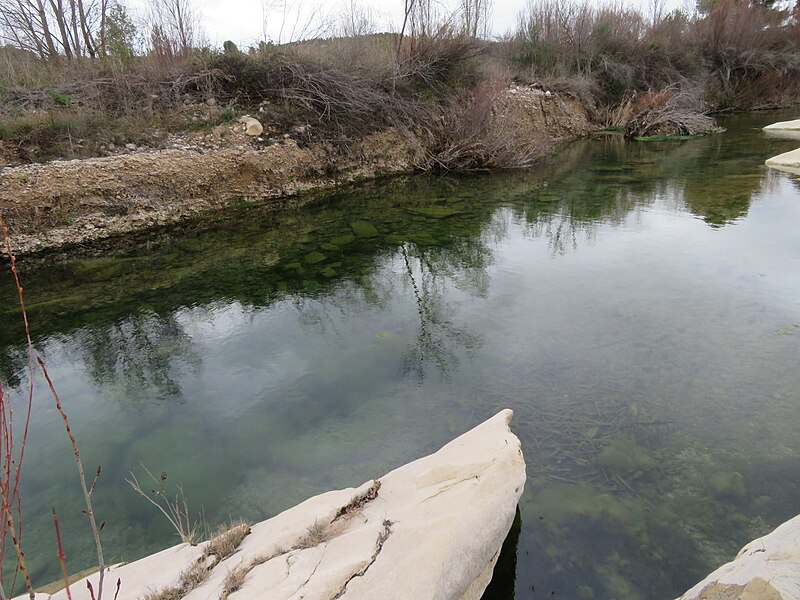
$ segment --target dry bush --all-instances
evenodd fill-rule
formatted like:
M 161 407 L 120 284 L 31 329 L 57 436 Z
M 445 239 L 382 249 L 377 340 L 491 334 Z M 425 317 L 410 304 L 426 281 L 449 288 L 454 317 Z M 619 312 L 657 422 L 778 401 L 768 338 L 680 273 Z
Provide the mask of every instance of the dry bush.
M 223 588 L 222 599 L 226 598 L 231 594 L 240 589 L 243 585 L 247 575 L 253 568 L 242 564 L 228 572 L 223 582 Z
M 196 544 L 200 526 L 191 519 L 188 507 L 188 499 L 184 492 L 182 484 L 177 484 L 174 498 L 166 489 L 167 474 L 163 471 L 158 478 L 143 465 L 140 465 L 149 478 L 148 486 L 153 497 L 143 490 L 135 474 L 129 469 L 129 476 L 125 480 L 137 494 L 146 500 L 164 516 L 172 526 L 183 543 Z
M 332 536 L 333 530 L 329 522 L 322 520 L 318 520 L 308 528 L 306 534 L 298 540 L 293 549 L 304 549 L 313 548 L 329 540 Z
M 445 86 L 459 86 L 470 82 L 472 74 L 471 61 L 482 54 L 485 48 L 485 43 L 460 33 L 456 26 L 449 22 L 444 22 L 429 32 L 406 38 L 398 49 L 395 70 L 396 85 L 410 86 L 416 89 L 423 88 L 439 89 Z
M 163 589 L 157 592 L 150 592 L 143 597 L 143 600 L 179 600 L 196 588 L 203 582 L 211 571 L 211 567 L 206 564 L 205 556 L 181 573 L 178 584 Z
M 216 79 L 223 74 L 199 66 L 177 65 L 168 72 L 160 71 L 153 62 L 146 59 L 138 59 L 123 68 L 110 62 L 83 60 L 66 62 L 56 70 L 51 64 L 36 60 L 27 63 L 28 56 L 10 59 L 16 66 L 5 73 L 0 68 L 0 139 L 11 142 L 20 160 L 31 161 L 60 157 L 84 157 L 102 154 L 102 146 L 111 143 L 122 146 L 128 143 L 143 145 L 159 144 L 170 132 L 185 130 L 207 124 L 214 125 L 223 120 L 222 108 L 204 106 L 198 123 L 194 105 L 207 99 L 218 86 Z M 4 53 L 0 53 L 0 59 L 9 57 Z
M 228 525 L 220 526 L 217 531 L 216 535 L 210 540 L 206 553 L 207 556 L 216 556 L 218 562 L 223 560 L 234 554 L 246 536 L 250 534 L 251 530 L 249 524 L 241 520 Z
M 424 161 L 418 168 L 433 171 L 472 171 L 496 168 L 517 168 L 530 166 L 543 155 L 547 144 L 533 131 L 519 132 L 520 123 L 511 115 L 515 103 L 508 98 L 508 88 L 505 82 L 486 82 L 477 85 L 473 90 L 445 102 L 438 114 L 432 117 L 425 132 L 426 142 L 426 153 Z
M 601 105 L 617 109 L 628 101 L 632 94 L 662 89 L 688 80 L 705 89 L 709 101 L 716 109 L 764 107 L 787 103 L 797 88 L 800 71 L 800 39 L 798 27 L 788 19 L 788 12 L 765 7 L 763 3 L 720 0 L 710 10 L 690 16 L 677 10 L 662 18 L 649 20 L 638 11 L 620 3 L 599 5 L 582 0 L 540 0 L 530 3 L 521 17 L 514 38 L 506 41 L 509 55 L 521 79 L 569 82 L 571 78 L 584 78 L 592 81 L 591 92 Z
M 384 81 L 392 76 L 392 67 L 396 42 L 392 34 L 366 34 L 349 37 L 337 37 L 300 43 L 294 46 L 293 52 L 299 61 L 317 66 L 321 69 L 332 69 L 354 73 Z
M 573 79 L 579 96 L 596 98 L 605 103 L 617 102 L 628 90 L 647 87 L 645 63 L 647 53 L 641 42 L 648 25 L 640 13 L 621 4 L 596 5 L 589 2 L 576 2 L 569 0 L 544 0 L 535 3 L 531 2 L 520 17 L 514 40 L 508 40 L 511 57 L 523 78 L 557 81 L 563 86 Z M 592 82 L 589 86 L 584 85 L 587 80 Z
M 679 136 L 703 134 L 716 130 L 716 123 L 712 117 L 708 116 L 703 99 L 703 90 L 694 85 L 686 85 L 682 87 L 676 86 L 653 93 L 644 94 L 634 103 L 631 110 L 633 114 L 626 126 L 626 134 L 631 137 L 665 135 L 672 136 Z
M 758 86 L 780 75 L 779 94 L 785 94 L 787 87 L 797 93 L 797 82 L 800 75 L 800 29 L 788 23 L 788 11 L 769 9 L 758 3 L 737 2 L 733 0 L 719 0 L 706 16 L 695 23 L 695 43 L 701 50 L 705 64 L 714 77 L 718 88 L 713 101 L 722 108 L 740 109 L 769 106 L 774 88 Z

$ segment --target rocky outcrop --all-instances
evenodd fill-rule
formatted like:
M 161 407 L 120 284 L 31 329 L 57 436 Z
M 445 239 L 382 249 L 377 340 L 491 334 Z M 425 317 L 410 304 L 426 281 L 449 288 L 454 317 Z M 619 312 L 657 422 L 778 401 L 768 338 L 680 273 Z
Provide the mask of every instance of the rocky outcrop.
M 735 560 L 722 566 L 683 595 L 679 600 L 797 600 L 800 596 L 800 515 L 780 526 L 771 533 L 748 544 L 740 551 Z
M 800 147 L 798 149 L 781 154 L 766 160 L 765 164 L 772 168 L 796 174 L 800 174 Z M 800 119 L 795 120 L 779 122 L 771 124 L 762 129 L 768 136 L 789 139 L 800 139 Z
M 214 541 L 195 546 L 180 545 L 130 564 L 112 567 L 106 574 L 107 589 L 114 589 L 120 580 L 120 599 L 151 598 L 196 600 L 301 599 L 431 599 L 478 600 L 489 583 L 503 542 L 510 529 L 526 477 L 520 441 L 508 428 L 513 412 L 506 409 L 431 455 L 396 469 L 378 480 L 368 481 L 359 488 L 334 491 L 314 497 L 254 527 L 231 553 L 214 552 Z M 84 580 L 71 586 L 74 600 L 90 599 Z M 66 600 L 65 590 L 50 596 L 38 594 L 37 600 Z M 90 577 L 96 588 L 97 575 Z
M 798 174 L 800 174 L 800 148 L 795 150 L 784 153 L 768 159 L 765 163 L 769 167 L 788 172 Z
M 796 132 L 800 133 L 800 119 L 796 119 L 796 120 L 777 122 L 769 125 L 763 128 L 764 131 L 769 132 Z

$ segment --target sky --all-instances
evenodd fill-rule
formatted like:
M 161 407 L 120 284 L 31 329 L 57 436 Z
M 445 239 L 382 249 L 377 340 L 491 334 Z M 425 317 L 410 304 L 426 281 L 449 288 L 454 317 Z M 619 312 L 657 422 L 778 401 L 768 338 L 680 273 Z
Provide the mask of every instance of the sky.
M 267 39 L 274 41 L 288 41 L 292 38 L 310 37 L 302 35 L 310 12 L 315 9 L 318 15 L 326 15 L 331 22 L 343 12 L 344 7 L 351 2 L 364 7 L 372 14 L 378 31 L 397 30 L 402 19 L 403 0 L 280 0 L 192 0 L 199 9 L 204 32 L 210 45 L 220 48 L 225 40 L 232 40 L 243 49 L 264 39 L 264 6 L 267 5 Z M 493 0 L 492 17 L 492 33 L 498 36 L 514 28 L 518 15 L 528 0 Z M 693 0 L 665 0 L 667 11 L 693 4 Z M 649 2 L 628 0 L 627 4 L 638 7 L 646 12 Z M 457 0 L 442 0 L 446 8 L 457 6 Z M 284 19 L 282 8 L 285 4 L 289 8 Z M 308 30 L 313 34 L 314 26 Z M 137 0 L 143 4 L 147 0 Z

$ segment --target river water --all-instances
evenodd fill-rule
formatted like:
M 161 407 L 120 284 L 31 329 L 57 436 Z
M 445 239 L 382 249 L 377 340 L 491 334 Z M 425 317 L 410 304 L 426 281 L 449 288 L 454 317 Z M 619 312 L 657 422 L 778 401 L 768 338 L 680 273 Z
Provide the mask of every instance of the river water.
M 238 518 L 261 520 L 319 492 L 358 484 L 437 448 L 506 406 L 516 411 L 512 427 L 523 443 L 529 479 L 488 598 L 674 598 L 747 543 L 800 511 L 800 187 L 798 178 L 763 168 L 764 160 L 797 144 L 764 138 L 758 127 L 795 114 L 774 113 L 726 118 L 727 132 L 682 142 L 623 142 L 618 137 L 574 143 L 533 171 L 458 177 L 391 179 L 321 198 L 313 208 L 277 215 L 248 202 L 208 219 L 21 266 L 36 347 L 46 361 L 76 431 L 87 470 L 104 467 L 94 495 L 108 561 L 132 560 L 178 541 L 164 518 L 126 485 L 129 468 L 142 478 L 144 464 L 172 492 L 182 484 L 192 513 L 208 526 Z M 93 551 L 70 447 L 51 398 L 38 380 L 23 476 L 24 541 L 34 581 L 43 584 L 58 577 L 51 508 L 58 509 L 70 572 L 91 566 Z M 19 415 L 28 390 L 21 322 L 9 276 L 0 281 L 0 373 Z

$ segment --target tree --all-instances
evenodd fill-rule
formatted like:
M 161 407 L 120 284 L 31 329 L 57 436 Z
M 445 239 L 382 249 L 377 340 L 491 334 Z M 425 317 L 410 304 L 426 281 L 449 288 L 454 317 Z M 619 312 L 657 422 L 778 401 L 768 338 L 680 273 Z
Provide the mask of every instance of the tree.
M 149 18 L 152 49 L 157 57 L 168 59 L 189 57 L 196 44 L 200 28 L 200 17 L 189 0 L 151 0 Z
M 0 39 L 16 47 L 33 52 L 43 60 L 57 60 L 62 57 L 72 59 L 87 56 L 94 58 L 107 55 L 108 12 L 110 0 L 90 0 L 88 4 L 81 0 L 62 0 L 0 0 Z
M 368 35 L 376 32 L 376 20 L 373 12 L 370 7 L 366 6 L 355 0 L 349 0 L 345 5 L 339 16 L 339 34 L 344 37 L 355 37 Z
M 125 6 L 115 1 L 110 7 L 106 21 L 106 26 L 104 30 L 104 38 L 108 55 L 120 59 L 124 61 L 129 60 L 135 55 L 135 42 L 137 31 L 136 25 L 130 16 Z
M 490 26 L 489 20 L 491 9 L 491 0 L 461 0 L 461 11 L 464 33 L 469 36 L 475 38 L 488 35 Z

